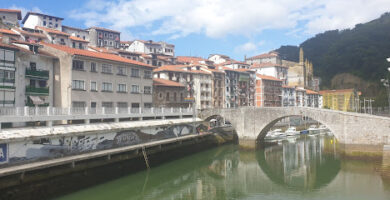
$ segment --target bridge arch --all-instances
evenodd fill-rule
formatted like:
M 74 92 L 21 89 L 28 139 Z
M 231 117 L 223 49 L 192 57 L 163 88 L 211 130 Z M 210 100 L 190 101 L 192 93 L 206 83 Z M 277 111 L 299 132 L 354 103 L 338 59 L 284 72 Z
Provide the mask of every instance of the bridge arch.
M 293 107 L 285 108 L 281 107 L 277 108 L 266 108 L 244 107 L 235 109 L 212 109 L 204 110 L 199 113 L 199 117 L 203 119 L 209 119 L 214 116 L 221 116 L 231 123 L 237 133 L 241 146 L 248 146 L 248 148 L 255 148 L 259 142 L 264 138 L 270 128 L 283 118 L 294 116 L 306 116 L 324 125 L 333 132 L 335 136 L 338 140 L 343 138 L 342 132 L 336 132 L 341 128 L 329 123 L 331 119 L 335 121 L 334 116 L 330 116 L 317 111 L 321 109 L 313 109 Z M 250 144 L 246 145 L 246 141 L 251 141 Z

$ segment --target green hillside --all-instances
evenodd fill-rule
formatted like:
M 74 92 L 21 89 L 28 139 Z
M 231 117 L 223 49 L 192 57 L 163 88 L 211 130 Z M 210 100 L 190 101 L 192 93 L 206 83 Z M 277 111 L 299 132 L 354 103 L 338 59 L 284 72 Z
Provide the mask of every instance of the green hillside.
M 384 89 L 380 84 L 379 80 L 386 75 L 387 69 L 390 65 L 386 60 L 390 55 L 390 13 L 385 13 L 379 18 L 364 24 L 358 24 L 352 29 L 327 31 L 307 40 L 300 45 L 303 49 L 306 57 L 313 62 L 314 68 L 314 74 L 322 79 L 321 87 L 333 89 L 343 88 L 343 81 L 351 83 L 347 86 L 352 86 L 356 82 L 355 86 L 362 90 L 365 96 L 374 97 L 384 96 Z M 299 48 L 295 46 L 283 46 L 276 50 L 280 54 L 282 58 L 294 61 L 298 61 Z M 343 74 L 347 74 L 347 77 L 354 77 L 353 80 L 342 80 Z M 377 98 L 377 104 L 379 105 L 385 102 L 382 98 Z M 335 75 L 338 75 L 338 79 L 334 80 Z

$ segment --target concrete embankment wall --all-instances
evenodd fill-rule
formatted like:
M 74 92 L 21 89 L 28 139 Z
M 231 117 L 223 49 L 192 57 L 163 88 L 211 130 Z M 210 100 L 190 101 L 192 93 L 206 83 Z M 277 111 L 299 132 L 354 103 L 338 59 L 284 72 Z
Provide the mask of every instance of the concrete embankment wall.
M 147 168 L 146 160 L 151 167 L 160 163 L 213 147 L 220 143 L 213 134 L 204 133 L 194 134 L 192 128 L 195 123 L 197 132 L 201 129 L 200 120 L 194 123 L 191 119 L 175 119 L 154 121 L 109 123 L 105 124 L 63 126 L 48 128 L 18 129 L 3 131 L 1 143 L 6 146 L 6 161 L 0 165 L 0 199 L 46 199 L 73 191 Z

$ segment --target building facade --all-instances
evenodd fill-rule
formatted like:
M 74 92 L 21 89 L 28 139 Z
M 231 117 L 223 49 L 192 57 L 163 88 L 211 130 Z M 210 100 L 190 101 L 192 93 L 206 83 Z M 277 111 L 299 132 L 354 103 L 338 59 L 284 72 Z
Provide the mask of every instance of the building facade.
M 189 107 L 190 102 L 186 101 L 185 102 L 185 97 L 187 97 L 187 91 L 185 85 L 182 84 L 178 82 L 162 79 L 153 79 L 153 103 L 154 107 L 174 107 L 178 108 L 180 107 L 182 108 Z
M 49 15 L 44 14 L 35 12 L 27 12 L 27 13 L 23 19 L 22 22 L 25 28 L 34 29 L 38 26 L 41 27 L 49 28 L 54 29 L 60 31 L 62 31 L 62 22 L 63 18 Z
M 91 27 L 85 30 L 88 31 L 89 35 L 89 45 L 90 45 L 94 47 L 102 47 L 119 49 L 120 47 L 120 32 L 113 30 L 108 29 L 99 27 Z
M 256 98 L 256 102 L 255 106 L 258 107 L 281 107 L 282 105 L 282 80 L 278 79 L 274 77 L 256 74 L 256 90 L 255 94 Z
M 54 95 L 54 106 L 59 107 L 88 107 L 93 109 L 98 108 L 112 108 L 116 107 L 123 108 L 143 108 L 152 106 L 152 71 L 153 67 L 145 64 L 118 56 L 104 53 L 92 52 L 87 50 L 83 50 L 52 44 L 44 44 L 44 48 L 59 58 L 60 66 L 54 69 L 54 89 L 59 92 Z
M 360 97 L 360 92 L 359 92 L 355 89 L 342 89 L 338 90 L 323 90 L 318 93 L 321 94 L 323 98 L 323 108 L 342 111 L 357 111 L 359 108 Z
M 10 27 L 18 27 L 19 25 L 19 20 L 23 19 L 22 18 L 21 14 L 21 10 L 9 9 L 0 9 L 0 29 L 2 26 L 6 26 L 2 28 Z

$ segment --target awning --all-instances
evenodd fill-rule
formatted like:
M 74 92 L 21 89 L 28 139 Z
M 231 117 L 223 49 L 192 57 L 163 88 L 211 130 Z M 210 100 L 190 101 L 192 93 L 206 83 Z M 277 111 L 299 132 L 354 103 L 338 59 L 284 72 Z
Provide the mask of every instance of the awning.
M 34 105 L 39 105 L 44 104 L 44 101 L 38 96 L 29 96 L 29 97 L 32 101 Z

